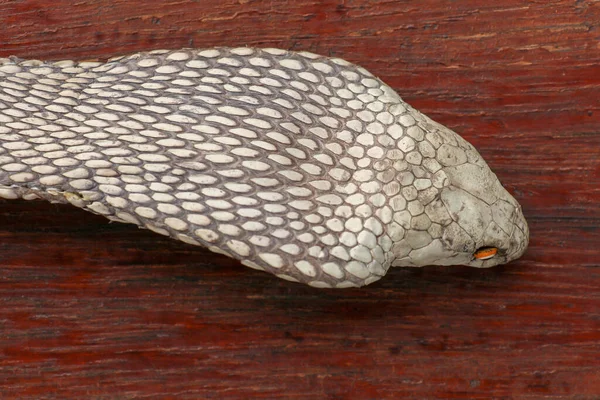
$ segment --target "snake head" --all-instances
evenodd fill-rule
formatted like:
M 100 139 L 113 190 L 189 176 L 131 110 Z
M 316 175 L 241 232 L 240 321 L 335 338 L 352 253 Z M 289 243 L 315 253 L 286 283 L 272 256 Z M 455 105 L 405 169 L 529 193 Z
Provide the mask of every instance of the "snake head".
M 401 227 L 405 233 L 401 240 L 397 241 L 392 250 L 396 258 L 392 265 L 396 266 L 465 265 L 484 268 L 506 263 L 519 258 L 527 249 L 529 230 L 519 204 L 502 185 L 499 180 L 473 146 L 454 132 L 413 109 L 409 112 L 415 117 L 417 126 L 423 133 L 423 141 L 428 142 L 419 150 L 434 153 L 436 161 L 427 165 L 426 174 L 421 180 L 430 179 L 432 183 L 427 194 L 424 190 L 413 190 L 417 195 L 418 204 L 396 212 L 395 219 L 409 221 Z M 423 174 L 416 165 L 400 173 L 410 175 Z M 413 188 L 418 184 L 417 180 L 406 179 Z M 399 229 L 392 226 L 392 231 Z
M 443 263 L 448 265 L 458 263 L 476 267 L 490 267 L 517 259 L 524 253 L 528 244 L 528 227 L 520 206 L 517 202 L 500 183 L 493 172 L 484 164 L 465 164 L 447 169 L 450 185 L 442 190 L 440 200 L 453 221 L 443 230 L 442 241 L 447 249 L 457 254 L 447 258 Z
M 509 193 L 500 184 L 493 173 L 487 169 L 474 165 L 466 164 L 460 167 L 449 169 L 447 174 L 451 183 L 440 191 L 440 196 L 427 209 L 432 218 L 445 218 L 447 223 L 441 230 L 441 235 L 434 251 L 429 251 L 426 256 L 420 256 L 418 252 L 412 255 L 415 265 L 435 264 L 440 265 L 466 265 L 476 267 L 490 267 L 509 262 L 518 258 L 524 253 L 528 243 L 528 227 L 519 205 Z M 472 187 L 473 182 L 482 186 L 489 185 L 484 195 Z M 481 177 L 487 178 L 482 182 Z

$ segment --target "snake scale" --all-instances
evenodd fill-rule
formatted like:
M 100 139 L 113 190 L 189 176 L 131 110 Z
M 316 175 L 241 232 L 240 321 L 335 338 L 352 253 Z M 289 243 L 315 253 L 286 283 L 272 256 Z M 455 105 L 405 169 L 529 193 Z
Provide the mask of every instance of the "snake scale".
M 244 265 L 316 287 L 346 288 L 367 285 L 383 277 L 390 266 L 459 265 L 489 267 L 520 258 L 528 245 L 528 228 L 518 202 L 506 191 L 473 146 L 458 135 L 406 104 L 392 89 L 364 69 L 341 59 L 276 49 L 214 48 L 143 52 L 102 62 L 45 62 L 10 58 L 0 59 L 0 198 L 42 199 L 71 204 L 112 220 L 130 223 L 238 259 Z

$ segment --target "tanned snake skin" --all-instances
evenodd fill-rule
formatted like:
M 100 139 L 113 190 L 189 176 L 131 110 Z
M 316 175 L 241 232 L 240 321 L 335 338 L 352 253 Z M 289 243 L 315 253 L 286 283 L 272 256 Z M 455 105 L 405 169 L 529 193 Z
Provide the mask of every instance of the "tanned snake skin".
M 340 59 L 274 49 L 216 48 L 204 50 L 152 51 L 114 59 L 106 63 L 62 61 L 50 63 L 12 58 L 0 59 L 0 198 L 42 199 L 74 205 L 116 221 L 127 222 L 240 260 L 244 265 L 317 287 L 356 287 L 378 281 L 392 266 L 457 265 L 489 267 L 521 257 L 528 244 L 528 228 L 517 201 L 506 191 L 473 146 L 459 136 L 406 104 L 393 90 L 364 69 Z M 493 247 L 496 254 L 484 260 L 474 256 L 478 248 Z

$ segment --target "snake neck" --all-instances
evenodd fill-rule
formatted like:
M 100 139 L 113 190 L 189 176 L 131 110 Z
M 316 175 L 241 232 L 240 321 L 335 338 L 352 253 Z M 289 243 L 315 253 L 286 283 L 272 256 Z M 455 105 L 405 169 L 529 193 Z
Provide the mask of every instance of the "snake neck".
M 94 123 L 86 114 L 94 104 L 102 103 L 93 87 L 98 75 L 89 70 L 102 64 L 95 62 L 77 63 L 73 61 L 63 61 L 50 63 L 34 60 L 24 60 L 14 57 L 0 59 L 0 198 L 12 199 L 21 198 L 28 200 L 42 198 L 53 202 L 72 203 L 81 207 L 87 202 L 78 194 L 62 188 L 65 178 L 54 174 L 61 168 L 78 162 L 70 158 L 78 148 L 82 149 L 93 142 L 90 138 L 86 137 Z M 41 176 L 41 179 L 32 179 L 33 176 Z M 95 124 L 102 123 L 101 119 L 97 119 Z

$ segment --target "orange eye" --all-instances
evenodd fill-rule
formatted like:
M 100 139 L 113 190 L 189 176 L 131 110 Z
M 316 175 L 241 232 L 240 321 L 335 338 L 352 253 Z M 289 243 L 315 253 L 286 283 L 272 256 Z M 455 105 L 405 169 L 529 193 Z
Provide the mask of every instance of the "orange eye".
M 498 250 L 497 248 L 493 247 L 483 247 L 479 249 L 474 253 L 474 258 L 480 260 L 485 260 L 489 259 L 493 257 L 497 254 Z

